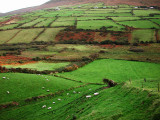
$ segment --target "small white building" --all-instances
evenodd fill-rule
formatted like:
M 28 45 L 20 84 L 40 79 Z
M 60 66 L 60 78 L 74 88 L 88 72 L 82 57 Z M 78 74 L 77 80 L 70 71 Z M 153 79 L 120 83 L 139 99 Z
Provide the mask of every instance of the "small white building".
M 55 10 L 62 10 L 58 7 L 56 7 Z

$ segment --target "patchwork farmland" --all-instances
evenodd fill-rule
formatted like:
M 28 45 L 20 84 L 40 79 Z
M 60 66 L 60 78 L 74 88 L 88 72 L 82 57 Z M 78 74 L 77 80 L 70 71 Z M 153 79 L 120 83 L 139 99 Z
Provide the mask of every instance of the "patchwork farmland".
M 121 4 L 110 6 L 108 4 L 100 2 L 96 3 L 88 3 L 58 6 L 29 12 L 0 17 L 0 86 L 1 90 L 0 95 L 0 120 L 29 120 L 33 119 L 44 120 L 77 120 L 119 120 L 158 120 L 160 116 L 160 75 L 160 11 L 158 6 L 140 6 Z

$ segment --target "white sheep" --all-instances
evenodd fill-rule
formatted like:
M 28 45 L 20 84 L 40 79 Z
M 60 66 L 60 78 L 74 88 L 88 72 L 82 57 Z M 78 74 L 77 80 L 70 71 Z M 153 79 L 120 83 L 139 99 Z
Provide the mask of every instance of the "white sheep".
M 90 88 L 89 90 L 91 90 Z
M 82 92 L 77 92 L 80 94 Z
M 66 94 L 69 95 L 69 93 Z
M 57 99 L 60 101 L 61 101 L 61 99 Z
M 42 108 L 45 108 L 46 106 L 47 105 L 43 105 Z
M 4 79 L 6 79 L 6 77 L 1 77 Z
M 55 102 L 52 103 L 55 104 Z
M 50 90 L 47 90 L 48 93 Z
M 73 91 L 73 93 L 76 93 L 76 91 Z
M 11 92 L 7 91 L 8 94 Z
M 87 95 L 86 98 L 90 98 L 91 96 L 92 95 Z
M 48 107 L 48 109 L 51 109 L 51 107 Z
M 94 93 L 94 95 L 99 95 L 98 91 L 97 93 Z
M 43 90 L 45 87 L 42 87 Z

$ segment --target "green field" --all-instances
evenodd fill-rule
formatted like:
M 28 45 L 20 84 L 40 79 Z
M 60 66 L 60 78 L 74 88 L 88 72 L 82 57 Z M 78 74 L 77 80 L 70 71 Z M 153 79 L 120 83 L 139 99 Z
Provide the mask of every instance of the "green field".
M 43 75 L 43 76 L 31 74 L 13 73 L 3 73 L 5 74 L 0 74 L 1 88 L 2 88 L 0 94 L 1 95 L 0 104 L 5 103 L 13 101 L 18 101 L 23 100 L 27 98 L 30 98 L 34 96 L 46 95 L 50 93 L 54 93 L 60 90 L 64 90 L 69 88 L 81 85 L 82 84 L 70 81 L 64 80 L 64 79 L 51 76 Z M 8 78 L 10 78 L 6 80 L 1 78 L 4 77 Z M 6 91 L 9 91 L 10 93 L 11 94 L 7 94 Z M 43 90 L 42 87 L 45 87 Z M 47 90 L 50 90 L 48 93 Z
M 80 21 L 90 20 L 94 20 L 99 19 L 97 20 L 101 19 L 104 20 L 102 19 L 106 19 L 106 17 L 77 17 L 77 20 Z
M 50 18 L 46 19 L 43 21 L 35 25 L 34 27 L 47 27 L 56 19 L 54 18 Z
M 40 22 L 44 21 L 46 19 L 44 18 L 39 18 L 37 19 L 32 21 L 21 26 L 19 27 L 31 27 L 35 25 Z
M 132 32 L 132 39 L 131 43 L 138 43 L 143 41 L 144 42 L 156 42 L 155 34 L 155 30 L 149 29 L 151 30 L 136 30 Z
M 0 44 L 2 44 L 6 42 L 12 38 L 16 33 L 20 31 L 21 30 L 8 30 L 6 31 L 0 31 Z
M 52 23 L 51 26 L 52 27 L 59 27 L 60 26 L 62 27 L 65 26 L 63 27 L 68 26 L 74 26 L 75 21 L 66 21 L 58 22 L 60 21 L 56 21 Z
M 58 17 L 57 21 L 56 19 L 57 22 L 68 21 L 73 21 L 77 19 L 74 17 Z
M 138 20 L 142 18 L 139 17 L 110 17 L 115 21 L 126 21 L 129 20 L 127 21 L 132 20 Z
M 130 79 L 134 81 L 135 80 L 140 80 L 146 78 L 146 79 L 149 78 L 155 80 L 153 79 L 158 79 L 160 78 L 158 73 L 160 72 L 160 64 L 150 63 L 140 62 L 136 62 L 121 60 L 103 59 L 101 60 L 97 60 L 84 67 L 70 73 L 66 73 L 60 74 L 60 75 L 74 79 L 88 83 L 103 83 L 103 79 L 106 78 L 113 80 L 116 82 L 120 83 L 123 82 L 130 80 Z M 151 71 L 153 72 L 150 72 Z
M 8 42 L 9 43 L 29 43 L 44 29 L 40 28 L 38 29 L 26 29 L 22 30 L 19 34 L 18 32 L 18 36 L 17 34 L 13 39 Z
M 152 22 L 147 20 L 139 20 L 135 21 L 131 21 L 117 22 L 123 25 L 126 25 L 130 27 L 139 28 L 155 28 L 159 29 L 160 27 Z
M 70 64 L 68 63 L 70 62 L 60 63 L 52 63 L 42 62 L 38 62 L 36 63 L 32 63 L 24 65 L 5 65 L 6 68 L 27 68 L 33 70 L 41 71 L 48 70 L 54 70 L 58 68 L 64 67 Z
M 0 28 L 0 29 L 5 30 L 10 29 L 17 28 L 18 24 L 11 24 L 9 25 L 5 25 L 1 27 Z
M 95 29 L 99 29 L 103 27 L 103 26 L 107 28 L 108 29 L 112 29 L 119 30 L 124 29 L 124 27 L 113 22 L 114 21 L 108 20 L 91 20 L 89 21 L 78 21 L 77 24 L 77 29 L 92 29 L 90 30 L 94 29 L 93 30 Z
M 132 87 L 129 87 L 125 85 L 119 85 L 115 87 L 108 89 L 98 89 L 104 87 L 102 86 L 92 85 L 88 85 L 83 87 L 82 87 L 71 90 L 64 91 L 62 94 L 54 96 L 55 97 L 49 97 L 44 100 L 40 100 L 31 102 L 27 105 L 23 104 L 22 103 L 20 107 L 14 107 L 10 109 L 4 110 L 2 110 L 0 118 L 3 119 L 14 119 L 18 120 L 23 119 L 37 119 L 41 120 L 48 119 L 46 120 L 61 119 L 71 119 L 75 118 L 83 120 L 90 119 L 125 119 L 136 119 L 147 120 L 154 119 L 158 118 L 158 114 L 159 106 L 156 105 L 159 104 L 158 98 L 160 98 L 158 96 L 154 95 L 149 96 L 148 92 L 146 91 L 141 91 Z M 88 98 L 84 97 L 88 95 L 90 95 L 93 97 L 86 99 Z M 96 96 L 92 95 L 96 92 L 100 93 Z M 45 105 L 48 107 L 44 108 L 41 107 Z M 51 107 L 50 111 L 46 108 Z M 53 85 L 54 83 L 57 80 L 54 80 Z M 61 101 L 57 100 L 61 98 Z M 55 104 L 51 103 L 55 101 Z M 148 111 L 146 115 L 146 110 Z M 69 93 L 69 95 L 66 94 Z M 75 91 L 76 93 L 73 92 Z
M 54 41 L 56 36 L 60 31 L 64 29 L 65 28 L 60 27 L 62 28 L 48 28 L 35 40 L 38 41 L 44 41 L 48 42 L 49 41 Z
M 160 19 L 149 19 L 152 21 L 160 25 Z
M 152 10 L 151 9 L 147 10 L 133 10 L 134 17 L 135 16 L 149 16 L 151 14 L 158 14 L 156 13 L 160 14 L 160 11 L 156 10 Z

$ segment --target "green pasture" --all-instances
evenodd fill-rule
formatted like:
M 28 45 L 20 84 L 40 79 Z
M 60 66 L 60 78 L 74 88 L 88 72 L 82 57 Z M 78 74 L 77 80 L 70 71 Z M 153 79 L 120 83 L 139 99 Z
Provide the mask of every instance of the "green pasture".
M 12 38 L 16 33 L 20 31 L 21 30 L 8 30 L 6 31 L 0 31 L 0 44 L 2 44 L 6 42 Z
M 149 29 L 145 30 L 134 30 L 132 33 L 132 39 L 131 43 L 147 42 L 156 42 L 155 32 L 156 31 L 152 29 Z
M 159 29 L 160 27 L 152 22 L 147 20 L 138 20 L 134 21 L 129 21 L 117 22 L 123 25 L 126 25 L 130 27 L 137 28 L 155 28 Z
M 60 21 L 56 21 L 52 23 L 51 26 L 52 27 L 60 27 L 58 26 L 62 27 L 65 26 L 63 27 L 68 26 L 74 26 L 75 22 L 76 21 L 66 21 L 58 22 Z
M 132 16 L 132 14 L 130 13 L 93 13 L 95 12 L 92 13 L 88 14 L 90 13 L 82 14 L 77 14 L 75 15 L 74 13 L 74 16 L 78 16 L 85 17 L 83 16 L 90 17 L 94 17 L 92 16 L 99 17 L 111 17 L 111 16 L 115 17 L 113 16 L 117 17 L 115 16 L 119 17 Z
M 149 19 L 152 21 L 160 25 L 160 18 L 158 19 Z
M 37 19 L 25 24 L 19 27 L 31 27 L 40 22 L 44 21 L 46 19 L 44 18 L 37 18 Z
M 57 22 L 66 21 L 75 21 L 77 19 L 74 17 L 58 17 L 57 21 L 56 19 Z
M 155 10 L 152 9 L 149 9 L 147 10 L 133 10 L 134 17 L 135 16 L 149 16 L 151 14 L 160 14 L 160 11 L 158 10 L 153 9 Z
M 138 20 L 142 18 L 139 17 L 109 17 L 115 21 L 126 21 L 129 20 L 127 21 L 134 20 Z
M 94 10 L 90 11 L 92 10 L 88 11 L 85 11 L 85 14 L 99 14 L 103 13 L 101 14 L 109 13 L 113 13 L 114 12 L 114 8 L 113 10 L 102 10 L 104 11 L 100 10 Z
M 52 63 L 42 62 L 38 62 L 36 63 L 31 63 L 23 65 L 3 65 L 7 68 L 27 68 L 33 70 L 41 71 L 48 70 L 54 70 L 58 68 L 64 67 L 70 64 L 69 62 L 59 63 Z
M 131 12 L 131 9 L 115 9 L 115 13 L 127 13 Z
M 48 28 L 35 40 L 38 41 L 46 41 L 46 42 L 50 41 L 54 41 L 56 36 L 60 31 L 64 29 L 63 27 L 59 28 Z
M 46 18 L 51 17 L 56 17 L 58 13 L 50 12 L 47 14 L 45 14 L 40 17 L 48 17 Z
M 103 20 L 107 18 L 105 17 L 77 17 L 78 22 L 79 21 L 92 20 L 98 20 L 102 19 Z
M 40 75 L 32 74 L 14 73 L 1 73 L 0 76 L 0 80 L 1 84 L 0 85 L 1 89 L 0 96 L 1 94 L 0 103 L 2 103 L 0 104 L 14 101 L 18 101 L 33 97 L 42 95 L 46 95 L 52 93 L 54 93 L 60 90 L 64 90 L 67 89 L 81 85 L 81 84 L 76 82 L 68 81 L 64 79 L 55 77 L 54 76 Z M 2 79 L 2 77 L 6 77 L 6 79 Z M 7 94 L 7 92 L 8 91 L 11 93 Z M 48 93 L 47 90 L 50 90 Z M 44 87 L 44 89 L 41 88 Z M 7 79 L 8 78 L 10 79 Z
M 5 25 L 0 27 L 0 29 L 4 30 L 17 28 L 19 24 L 8 24 L 10 25 Z
M 27 23 L 32 21 L 36 19 L 35 17 L 22 17 L 22 20 L 17 21 L 16 23 L 21 24 Z
M 12 119 L 21 120 L 22 118 L 27 120 L 34 119 L 44 120 L 45 119 L 50 120 L 57 119 L 68 119 L 70 120 L 74 118 L 82 120 L 95 119 L 105 119 L 104 118 L 109 120 L 118 119 L 128 120 L 130 119 L 135 120 L 137 119 L 144 120 L 158 119 L 159 107 L 157 104 L 159 104 L 159 99 L 158 95 L 152 95 L 152 93 L 148 93 L 147 91 L 143 91 L 126 85 L 118 85 L 118 86 L 107 89 L 101 89 L 104 85 L 87 85 L 82 87 L 76 88 L 72 90 L 67 90 L 62 93 L 57 95 L 53 97 L 49 97 L 35 102 L 34 101 L 29 103 L 30 104 L 24 105 L 23 104 L 19 107 L 14 107 L 9 109 L 3 110 L 2 111 L 0 117 L 2 119 Z M 96 92 L 100 93 L 96 96 L 92 95 Z M 87 95 L 91 95 L 91 98 L 86 98 Z M 42 108 L 45 104 L 47 108 Z M 61 98 L 61 101 L 57 100 Z M 55 101 L 55 104 L 51 103 Z M 48 107 L 52 108 L 48 110 Z M 145 112 L 148 111 L 147 113 Z
M 49 27 L 49 25 L 56 19 L 54 18 L 48 18 L 43 21 L 35 25 L 34 27 L 41 27 L 46 26 L 44 27 Z
M 117 24 L 111 20 L 91 20 L 89 21 L 78 21 L 77 24 L 77 29 L 94 29 L 92 30 L 97 29 L 99 29 L 103 27 L 103 26 L 107 28 L 105 29 L 112 30 L 118 30 L 122 31 L 120 30 L 125 28 L 124 27 L 120 25 Z
M 37 28 L 35 29 L 24 29 L 19 33 L 11 40 L 8 42 L 6 43 L 29 43 L 44 29 L 42 28 Z
M 103 83 L 103 79 L 105 78 L 113 80 L 119 83 L 127 81 L 131 79 L 132 81 L 137 80 L 144 79 L 144 78 L 148 79 L 149 78 L 155 80 L 153 79 L 158 79 L 160 78 L 159 74 L 160 70 L 160 64 L 150 63 L 141 62 L 129 61 L 122 60 L 104 59 L 99 59 L 101 60 L 97 60 L 83 67 L 84 68 L 79 68 L 78 70 L 70 72 L 71 73 L 63 73 L 59 75 L 61 75 L 69 78 L 74 79 L 88 83 Z M 151 71 L 153 72 L 150 72 Z

